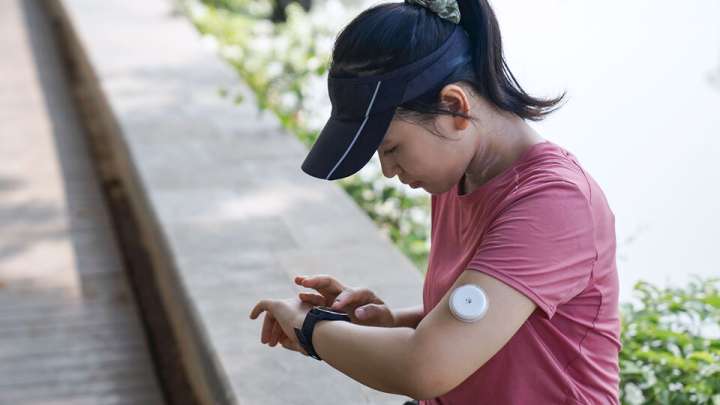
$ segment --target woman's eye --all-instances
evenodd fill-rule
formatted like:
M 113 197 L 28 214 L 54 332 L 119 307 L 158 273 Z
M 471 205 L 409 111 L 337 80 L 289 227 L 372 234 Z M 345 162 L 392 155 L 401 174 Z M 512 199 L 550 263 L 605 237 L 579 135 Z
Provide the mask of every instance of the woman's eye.
M 385 151 L 385 154 L 387 154 L 391 153 L 396 150 L 397 146 L 394 147 L 390 149 Z

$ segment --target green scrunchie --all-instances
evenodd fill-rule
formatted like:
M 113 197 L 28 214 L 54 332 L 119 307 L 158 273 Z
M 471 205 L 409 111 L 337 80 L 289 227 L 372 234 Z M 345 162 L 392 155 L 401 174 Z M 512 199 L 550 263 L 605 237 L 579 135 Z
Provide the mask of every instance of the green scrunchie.
M 461 17 L 457 0 L 405 0 L 405 3 L 410 4 L 416 4 L 429 9 L 439 15 L 439 16 L 456 24 L 460 22 Z

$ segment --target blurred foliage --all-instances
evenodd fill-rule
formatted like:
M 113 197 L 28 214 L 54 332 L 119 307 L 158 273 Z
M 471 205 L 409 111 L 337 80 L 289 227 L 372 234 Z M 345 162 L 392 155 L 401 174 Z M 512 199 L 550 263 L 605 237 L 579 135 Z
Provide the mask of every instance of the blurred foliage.
M 701 279 L 696 276 L 685 288 L 659 288 L 642 281 L 635 284 L 633 292 L 640 302 L 635 304 L 625 303 L 621 304 L 622 322 L 621 339 L 623 346 L 620 356 L 621 382 L 621 400 L 625 404 L 720 404 L 720 278 Z
M 328 114 L 308 107 L 319 92 L 326 96 L 327 61 L 337 28 L 330 23 L 339 23 L 331 16 L 319 14 L 313 20 L 300 6 L 290 5 L 287 9 L 288 18 L 285 23 L 273 24 L 267 20 L 272 11 L 272 2 L 260 0 L 206 0 L 202 2 L 183 0 L 186 10 L 199 30 L 234 67 L 254 93 L 259 109 L 273 111 L 288 131 L 296 135 L 308 148 L 312 146 L 321 128 L 311 125 L 309 118 L 316 115 L 327 119 Z M 692 281 L 686 288 L 659 289 L 645 282 L 638 282 L 633 288 L 639 304 L 623 303 L 621 309 L 623 351 L 620 355 L 621 382 L 620 393 L 623 404 L 720 404 L 720 342 L 716 328 L 720 320 L 720 296 L 718 292 L 718 279 Z M 409 196 L 377 172 L 364 177 L 357 174 L 337 181 L 343 188 L 393 242 L 412 260 L 422 273 L 426 272 L 429 246 L 429 198 Z M 241 103 L 242 96 L 221 88 L 220 94 Z M 314 82 L 315 87 L 308 87 L 307 82 Z

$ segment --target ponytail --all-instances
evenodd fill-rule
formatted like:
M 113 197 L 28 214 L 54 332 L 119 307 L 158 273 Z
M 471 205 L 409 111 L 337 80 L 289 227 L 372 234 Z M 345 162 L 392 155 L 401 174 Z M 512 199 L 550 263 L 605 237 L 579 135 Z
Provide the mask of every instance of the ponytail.
M 487 0 L 458 0 L 461 17 L 460 24 L 468 34 L 474 46 L 473 61 L 477 80 L 475 84 L 477 91 L 491 102 L 503 110 L 512 112 L 521 117 L 529 120 L 538 121 L 559 108 L 559 104 L 564 98 L 567 93 L 563 92 L 558 98 L 544 99 L 532 97 L 524 91 L 510 70 L 504 58 L 500 29 L 495 14 Z

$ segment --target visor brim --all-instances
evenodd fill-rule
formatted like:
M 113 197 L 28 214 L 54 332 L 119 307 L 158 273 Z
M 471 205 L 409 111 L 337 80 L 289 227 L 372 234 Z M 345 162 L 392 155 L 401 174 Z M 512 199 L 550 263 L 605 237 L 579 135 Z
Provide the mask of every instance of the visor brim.
M 394 109 L 374 113 L 361 120 L 344 120 L 331 116 L 324 126 L 301 166 L 304 172 L 314 177 L 327 180 L 335 180 L 347 177 L 356 173 L 365 166 L 382 142 L 386 134 L 394 115 Z

